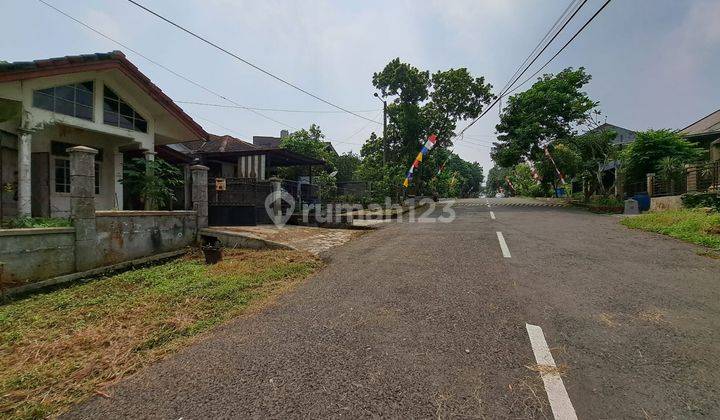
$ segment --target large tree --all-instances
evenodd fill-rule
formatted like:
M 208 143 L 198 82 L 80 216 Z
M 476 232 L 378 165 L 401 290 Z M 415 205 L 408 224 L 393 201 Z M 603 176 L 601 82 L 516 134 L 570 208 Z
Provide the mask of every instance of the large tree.
M 582 67 L 576 70 L 568 68 L 555 75 L 544 75 L 528 90 L 509 97 L 500 117 L 500 122 L 496 127 L 498 138 L 491 153 L 493 160 L 500 166 L 511 167 L 527 159 L 535 161 L 542 159 L 544 147 L 553 142 L 576 136 L 578 127 L 589 122 L 598 103 L 591 100 L 581 88 L 590 81 L 591 77 Z
M 396 58 L 389 63 L 382 71 L 374 74 L 372 80 L 373 84 L 381 93 L 383 98 L 389 99 L 388 112 L 387 143 L 391 165 L 408 166 L 414 159 L 427 136 L 434 133 L 438 136 L 436 148 L 449 146 L 458 121 L 477 117 L 492 99 L 491 85 L 486 83 L 483 77 L 473 77 L 466 68 L 452 69 L 437 72 L 432 75 Z M 421 184 L 423 168 L 416 176 L 416 181 Z

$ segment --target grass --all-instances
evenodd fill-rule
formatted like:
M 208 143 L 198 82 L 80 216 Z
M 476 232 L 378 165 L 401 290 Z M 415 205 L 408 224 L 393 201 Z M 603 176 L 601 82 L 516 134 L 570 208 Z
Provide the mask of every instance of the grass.
M 252 307 L 256 307 L 298 280 L 303 279 L 322 265 L 317 259 L 296 251 L 226 251 L 223 261 L 213 266 L 205 266 L 198 256 L 190 256 L 160 265 L 147 267 L 9 302 L 0 306 L 0 417 L 17 419 L 54 417 L 93 394 L 106 395 L 105 387 L 187 344 L 195 336 Z
M 708 247 L 720 251 L 720 213 L 694 209 L 686 209 L 648 213 L 623 219 L 621 223 L 627 227 L 664 234 L 684 241 Z
M 68 227 L 72 226 L 70 219 L 60 218 L 25 217 L 16 217 L 2 222 L 1 228 L 11 229 L 16 228 L 39 228 L 62 227 Z

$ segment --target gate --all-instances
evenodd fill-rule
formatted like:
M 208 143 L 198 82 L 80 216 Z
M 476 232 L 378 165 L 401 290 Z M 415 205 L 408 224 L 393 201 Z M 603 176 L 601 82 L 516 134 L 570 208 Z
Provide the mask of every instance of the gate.
M 260 223 L 270 223 L 271 221 L 265 209 L 265 199 L 272 191 L 272 184 L 268 181 L 261 181 L 251 178 L 225 178 L 226 188 L 223 192 L 216 189 L 216 178 L 208 178 L 208 222 L 210 226 L 251 226 Z

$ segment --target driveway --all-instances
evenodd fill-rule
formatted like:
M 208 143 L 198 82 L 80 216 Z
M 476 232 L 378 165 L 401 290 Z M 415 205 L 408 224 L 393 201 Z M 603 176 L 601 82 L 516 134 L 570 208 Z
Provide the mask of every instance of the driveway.
M 554 397 L 552 410 L 542 378 L 561 376 L 568 402 L 579 418 L 664 417 L 720 417 L 717 397 L 720 393 L 720 261 L 695 254 L 698 247 L 655 235 L 629 230 L 618 224 L 618 218 L 562 208 L 527 206 L 502 206 L 500 201 L 464 200 L 453 207 L 457 217 L 452 223 L 394 223 L 328 252 L 329 266 L 262 312 L 238 318 L 183 351 L 109 389 L 111 398 L 96 397 L 67 415 L 72 418 L 148 417 L 153 418 L 265 417 L 502 417 L 525 418 L 552 417 L 560 402 Z M 537 341 L 530 341 L 526 322 L 540 328 L 558 368 L 550 371 L 536 364 Z

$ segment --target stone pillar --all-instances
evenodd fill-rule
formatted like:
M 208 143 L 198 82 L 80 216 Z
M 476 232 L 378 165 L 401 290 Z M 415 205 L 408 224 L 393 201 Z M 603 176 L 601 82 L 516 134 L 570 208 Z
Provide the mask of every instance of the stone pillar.
M 204 228 L 208 226 L 208 179 L 207 175 L 209 168 L 202 165 L 192 165 L 190 169 L 192 180 L 192 201 L 193 209 L 197 214 L 197 225 L 198 229 Z
M 114 169 L 114 184 L 115 202 L 115 206 L 117 210 L 124 210 L 124 204 L 123 185 L 122 181 L 123 177 L 123 170 L 124 158 L 123 153 L 117 152 L 113 155 Z
M 99 266 L 97 251 L 97 240 L 95 214 L 95 203 L 94 198 L 95 180 L 94 161 L 98 150 L 83 146 L 77 146 L 66 149 L 70 156 L 71 217 L 75 230 L 76 271 L 85 271 Z
M 652 197 L 654 194 L 654 182 L 655 174 L 653 173 L 649 173 L 647 174 L 646 175 L 646 185 L 648 196 Z
M 145 159 L 148 163 L 154 161 L 155 159 L 156 152 L 149 150 L 145 150 L 143 151 Z M 154 203 L 151 197 L 147 197 L 144 204 L 144 210 L 152 210 L 154 206 Z M 146 167 L 147 174 L 151 174 L 152 170 L 148 164 Z
M 619 171 L 619 168 L 615 167 L 615 194 L 619 199 L 623 199 L 625 191 L 624 188 L 624 177 L 622 171 Z
M 686 180 L 687 192 L 693 192 L 697 191 L 698 175 L 697 165 L 692 164 L 685 165 L 686 176 Z
M 21 130 L 18 137 L 18 157 L 17 161 L 18 167 L 18 216 L 21 217 L 25 216 L 29 217 L 32 215 L 31 182 L 31 140 L 32 136 L 29 131 Z

